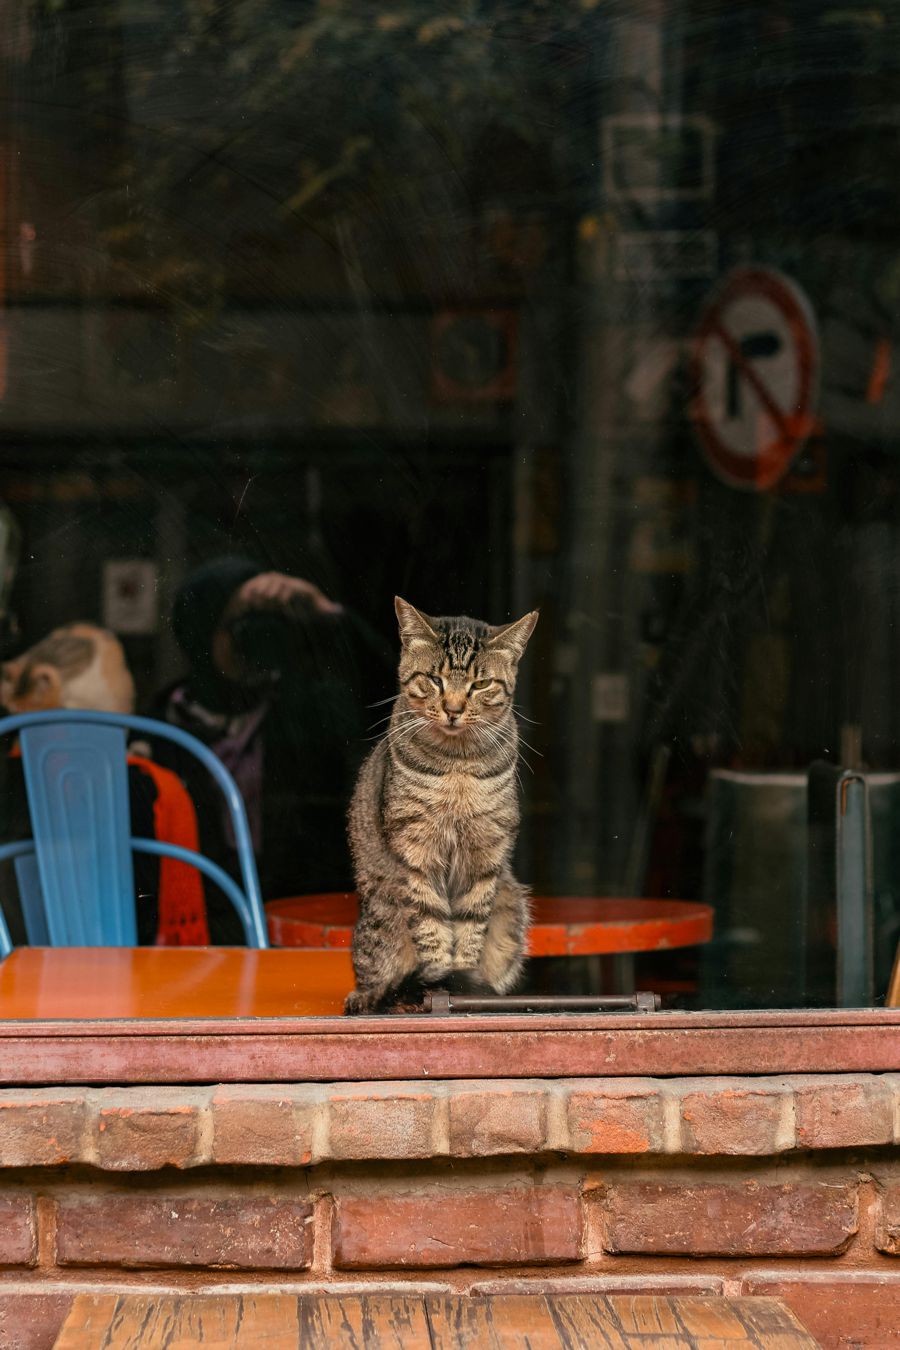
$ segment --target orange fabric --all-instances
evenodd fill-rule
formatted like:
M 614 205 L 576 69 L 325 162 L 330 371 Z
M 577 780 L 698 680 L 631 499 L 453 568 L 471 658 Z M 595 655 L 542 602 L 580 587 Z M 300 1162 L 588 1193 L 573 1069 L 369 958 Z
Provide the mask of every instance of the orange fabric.
M 159 913 L 156 946 L 209 946 L 209 935 L 201 876 L 195 868 L 171 858 L 159 858 Z M 190 797 L 180 780 L 174 773 L 141 756 L 129 755 L 127 761 L 149 775 L 155 784 L 154 822 L 156 838 L 161 842 L 171 843 L 193 851 L 200 851 L 196 813 Z

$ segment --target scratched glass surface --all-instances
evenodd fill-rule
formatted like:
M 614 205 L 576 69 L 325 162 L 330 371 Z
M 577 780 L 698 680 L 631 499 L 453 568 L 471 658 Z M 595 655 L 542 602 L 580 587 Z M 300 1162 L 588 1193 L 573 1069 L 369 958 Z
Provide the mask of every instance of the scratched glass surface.
M 381 732 L 397 649 L 395 594 L 432 615 L 467 613 L 496 624 L 541 610 L 520 674 L 522 818 L 514 868 L 537 897 L 600 900 L 688 901 L 712 906 L 711 935 L 682 948 L 663 923 L 652 950 L 600 951 L 567 914 L 560 941 L 590 948 L 570 956 L 537 941 L 525 988 L 546 994 L 655 991 L 667 1008 L 757 1008 L 884 1004 L 900 930 L 900 349 L 900 1 L 725 3 L 620 0 L 0 0 L 3 130 L 0 139 L 0 461 L 3 659 L 12 660 L 57 627 L 81 620 L 116 632 L 134 679 L 138 711 L 194 720 L 205 701 L 233 739 L 262 710 L 261 756 L 243 766 L 265 899 L 353 889 L 343 838 L 348 768 Z M 232 555 L 308 584 L 254 612 L 256 635 L 228 630 L 253 670 L 240 697 L 225 696 L 202 613 L 172 624 L 178 591 L 200 565 Z M 161 918 L 158 875 L 138 886 L 145 941 Z M 8 708 L 34 695 L 26 662 L 4 681 Z M 25 941 L 11 869 L 1 902 L 18 941 Z M 222 825 L 217 804 L 199 796 L 200 835 Z

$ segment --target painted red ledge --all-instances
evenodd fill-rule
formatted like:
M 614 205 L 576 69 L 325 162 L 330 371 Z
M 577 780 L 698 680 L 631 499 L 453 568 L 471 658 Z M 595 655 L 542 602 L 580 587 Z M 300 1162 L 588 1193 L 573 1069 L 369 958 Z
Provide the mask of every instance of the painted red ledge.
M 747 1075 L 750 1065 L 754 1074 L 900 1071 L 900 1012 L 852 1013 L 773 1014 L 656 1014 L 642 1019 L 611 1017 L 600 1027 L 597 1018 L 536 1016 L 532 1018 L 409 1019 L 310 1020 L 284 1023 L 280 1020 L 163 1022 L 0 1023 L 0 1082 L 7 1084 L 330 1081 L 459 1078 Z

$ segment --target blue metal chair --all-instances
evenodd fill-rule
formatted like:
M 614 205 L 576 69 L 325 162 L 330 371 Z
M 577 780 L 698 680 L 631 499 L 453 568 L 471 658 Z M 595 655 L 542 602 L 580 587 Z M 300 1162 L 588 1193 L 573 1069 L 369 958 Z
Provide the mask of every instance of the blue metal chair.
M 176 859 L 195 867 L 222 888 L 240 916 L 249 947 L 268 947 L 266 924 L 245 807 L 236 784 L 219 759 L 199 740 L 178 728 L 143 717 L 62 709 L 45 712 L 16 714 L 0 719 L 0 737 L 18 733 L 33 837 L 0 845 L 0 861 L 14 860 L 27 933 L 32 942 L 55 946 L 135 946 L 138 941 L 131 851 Z M 191 752 L 217 781 L 230 812 L 243 886 L 209 858 L 174 844 L 131 836 L 127 764 L 126 732 L 167 739 Z M 0 957 L 12 949 L 8 929 L 0 914 Z

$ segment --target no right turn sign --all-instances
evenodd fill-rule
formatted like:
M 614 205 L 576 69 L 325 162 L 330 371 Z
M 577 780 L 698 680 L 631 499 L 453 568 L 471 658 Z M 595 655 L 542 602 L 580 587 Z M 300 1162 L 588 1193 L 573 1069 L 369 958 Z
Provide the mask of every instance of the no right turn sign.
M 813 413 L 818 373 L 818 337 L 811 307 L 799 287 L 773 268 L 753 267 L 735 270 L 706 305 L 694 340 L 691 367 L 693 397 L 690 411 L 698 439 L 712 470 L 731 487 L 765 491 L 781 478 L 815 425 Z

